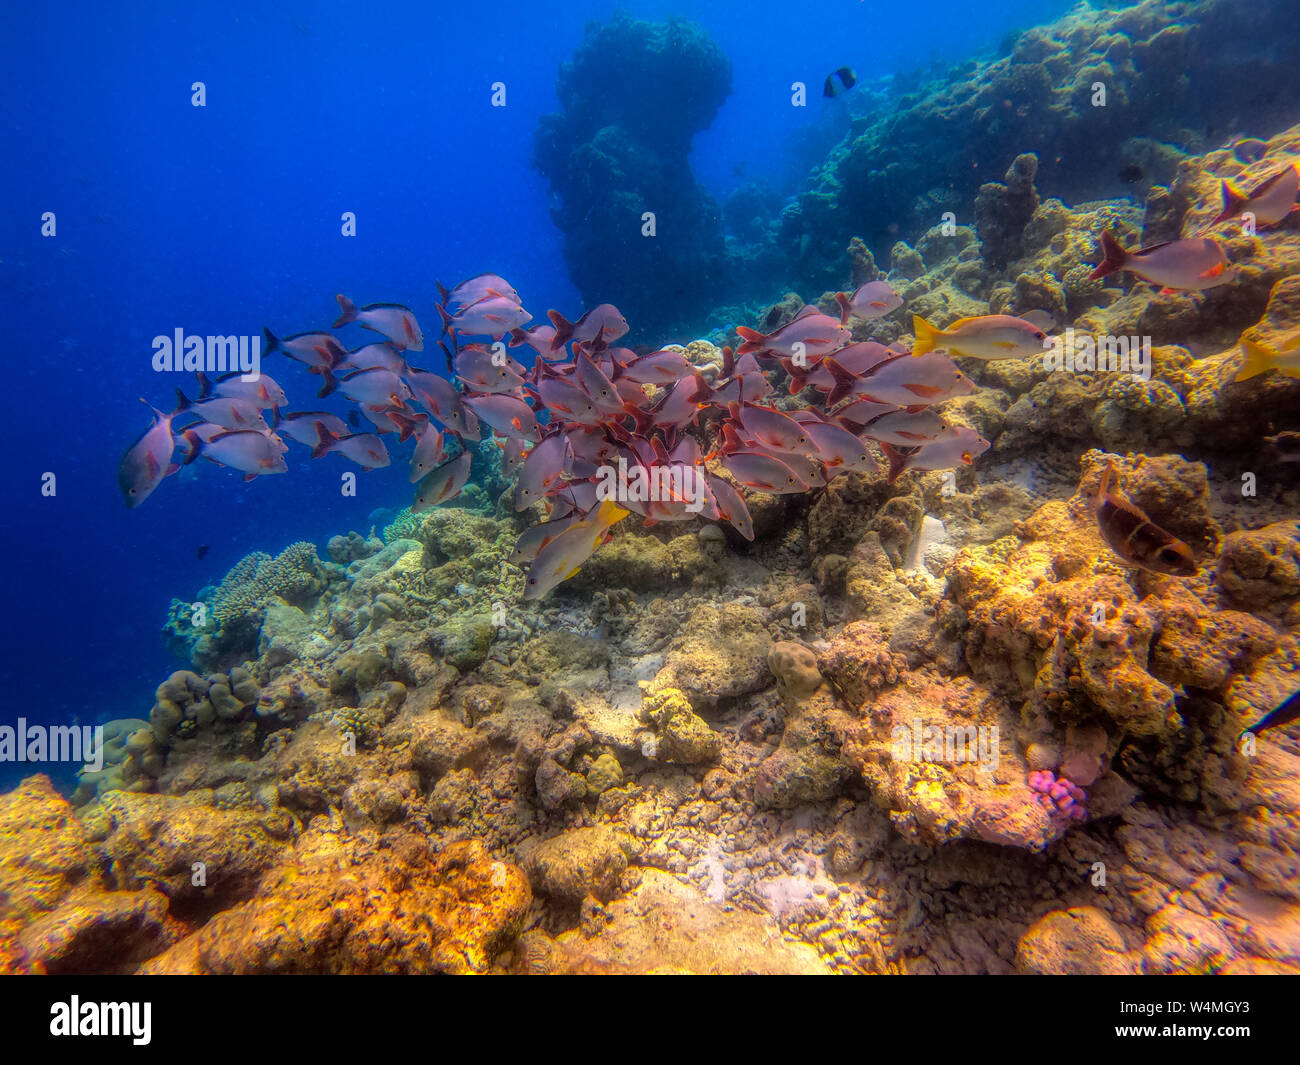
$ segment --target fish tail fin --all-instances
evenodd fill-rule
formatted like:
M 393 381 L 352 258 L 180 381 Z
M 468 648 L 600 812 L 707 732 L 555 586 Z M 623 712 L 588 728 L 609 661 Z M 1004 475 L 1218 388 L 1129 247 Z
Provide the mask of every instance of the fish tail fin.
M 186 397 L 180 388 L 175 389 L 177 402 L 176 413 L 190 409 L 193 405 L 191 400 Z
M 729 346 L 723 346 L 721 350 L 722 358 L 722 376 L 727 379 L 734 375 L 735 369 L 734 350 Z
M 452 320 L 450 316 L 443 305 L 439 304 L 436 308 L 439 314 L 442 324 L 440 336 L 446 336 L 452 327 Z
M 916 339 L 912 352 L 914 356 L 921 356 L 934 349 L 938 342 L 939 331 L 920 315 L 914 315 L 913 322 Z
M 624 412 L 633 417 L 635 424 L 635 432 L 639 434 L 648 430 L 654 423 L 654 414 L 642 409 L 629 402 L 624 404 Z
M 513 347 L 517 347 L 527 343 L 527 336 L 521 328 L 516 328 L 509 331 L 508 335 L 510 338 L 509 346 Z
M 333 446 L 340 438 L 332 432 L 323 422 L 317 421 L 314 425 L 318 434 L 318 444 L 312 449 L 311 458 L 317 458 L 329 453 Z
M 790 395 L 797 396 L 807 385 L 807 375 L 803 368 L 796 366 L 792 358 L 782 359 L 780 364 L 787 374 L 790 380 L 789 389 Z
M 198 399 L 203 400 L 209 397 L 212 393 L 212 384 L 205 371 L 196 371 L 196 378 L 199 386 Z
M 337 388 L 338 384 L 337 380 L 329 368 L 322 368 L 320 372 L 323 382 L 322 386 L 318 393 L 318 398 L 325 398 L 334 392 Z
M 334 322 L 332 328 L 339 328 L 356 320 L 357 316 L 357 311 L 355 305 L 346 297 L 341 293 L 336 295 L 336 299 L 339 305 L 341 313 L 337 320 Z
M 1097 493 L 1096 497 L 1098 502 L 1106 497 L 1109 492 L 1113 474 L 1113 461 L 1108 458 L 1099 481 Z
M 1089 274 L 1089 280 L 1096 280 L 1114 273 L 1124 268 L 1130 258 L 1129 254 L 1122 246 L 1111 230 L 1105 230 L 1101 237 L 1102 262 Z
M 559 351 L 573 335 L 574 326 L 557 311 L 552 309 L 547 312 L 548 318 L 556 330 L 550 346 L 552 351 Z
M 1218 215 L 1209 225 L 1214 226 L 1238 214 L 1249 201 L 1249 195 L 1236 188 L 1229 180 L 1222 180 L 1221 187 L 1222 209 Z
M 900 451 L 887 442 L 879 442 L 889 464 L 887 478 L 887 484 L 892 485 L 903 472 L 907 459 Z
M 831 357 L 826 357 L 822 363 L 831 373 L 835 382 L 834 386 L 828 397 L 827 403 L 828 407 L 833 407 L 852 392 L 858 381 L 857 377 L 841 365 L 838 361 Z
M 191 429 L 186 429 L 181 434 L 188 447 L 188 451 L 182 462 L 183 465 L 189 465 L 198 458 L 203 446 L 203 442 L 199 436 Z
M 839 292 L 835 294 L 835 299 L 841 310 L 840 323 L 842 328 L 847 326 L 850 317 L 851 305 L 850 299 L 848 294 L 843 292 Z
M 1266 372 L 1274 366 L 1268 349 L 1253 341 L 1242 339 L 1241 345 L 1246 357 L 1242 366 L 1234 378 L 1234 382 L 1241 382 Z
M 279 349 L 280 341 L 268 328 L 264 327 L 263 331 L 263 336 L 265 348 L 264 355 L 269 355 L 273 352 Z
M 628 516 L 630 512 L 611 500 L 605 500 L 600 503 L 596 513 L 596 523 L 607 528 Z
M 737 326 L 736 331 L 742 342 L 736 353 L 742 355 L 763 350 L 766 337 L 754 330 L 743 326 Z
M 438 279 L 434 281 L 440 297 L 440 303 L 444 306 L 448 303 L 450 294 L 448 290 L 443 285 Z

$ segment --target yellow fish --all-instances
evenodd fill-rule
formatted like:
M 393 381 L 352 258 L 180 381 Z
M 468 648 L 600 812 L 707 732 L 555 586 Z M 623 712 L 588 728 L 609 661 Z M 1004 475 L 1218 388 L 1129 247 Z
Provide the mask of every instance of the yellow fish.
M 631 512 L 606 499 L 587 517 L 570 525 L 538 551 L 529 570 L 525 583 L 524 600 L 531 600 L 543 597 L 559 584 L 575 575 L 583 564 L 608 537 L 610 528 Z
M 1258 343 L 1243 339 L 1240 344 L 1247 358 L 1233 381 L 1241 382 L 1271 370 L 1278 370 L 1286 376 L 1294 378 L 1300 377 L 1300 331 L 1296 331 L 1284 338 L 1276 349 L 1267 347 Z
M 1047 334 L 1037 326 L 1020 318 L 1004 315 L 987 315 L 960 319 L 944 330 L 938 329 L 920 316 L 914 316 L 914 330 L 917 338 L 912 355 L 919 356 L 936 349 L 945 350 L 952 354 L 986 360 L 994 360 L 1027 356 L 1043 352 Z

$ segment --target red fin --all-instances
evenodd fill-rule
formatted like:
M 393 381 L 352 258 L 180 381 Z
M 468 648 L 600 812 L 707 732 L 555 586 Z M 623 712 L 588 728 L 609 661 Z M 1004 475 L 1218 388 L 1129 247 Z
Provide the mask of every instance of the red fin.
M 1106 229 L 1101 238 L 1102 262 L 1095 268 L 1089 276 L 1090 281 L 1107 276 L 1120 270 L 1126 265 L 1129 259 L 1129 254 L 1119 243 L 1112 231 Z
M 574 326 L 557 311 L 548 310 L 548 317 L 556 331 L 550 345 L 551 351 L 557 351 L 563 347 L 573 335 Z
M 245 473 L 243 477 L 243 481 L 248 482 L 253 480 L 259 475 L 250 473 Z
M 901 453 L 891 445 L 881 441 L 880 445 L 889 463 L 887 483 L 892 485 L 902 473 L 907 457 Z
M 734 350 L 729 346 L 723 346 L 721 352 L 723 361 L 722 374 L 723 378 L 729 378 L 733 376 L 735 371 Z
M 337 294 L 336 299 L 339 305 L 341 312 L 340 316 L 333 324 L 332 328 L 337 328 L 355 321 L 357 314 L 355 305 L 342 294 Z
M 841 309 L 841 316 L 840 321 L 841 327 L 847 326 L 850 315 L 851 303 L 848 294 L 843 292 L 836 293 L 835 298 Z
M 858 377 L 846 369 L 834 358 L 828 356 L 821 363 L 828 369 L 835 381 L 835 385 L 827 400 L 828 406 L 834 406 L 847 396 L 851 394 L 858 383 Z
M 735 330 L 743 342 L 737 350 L 737 354 L 744 354 L 763 350 L 766 339 L 764 335 L 746 327 L 738 326 Z

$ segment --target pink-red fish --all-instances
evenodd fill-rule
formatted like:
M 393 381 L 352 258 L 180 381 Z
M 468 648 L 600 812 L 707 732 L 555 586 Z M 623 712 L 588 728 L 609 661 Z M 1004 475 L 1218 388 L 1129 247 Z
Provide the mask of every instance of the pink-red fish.
M 399 406 L 406 400 L 413 397 L 411 390 L 399 375 L 381 368 L 354 371 L 338 381 L 338 387 L 344 396 L 356 402 L 370 405 L 374 407 Z M 331 376 L 327 373 L 327 383 Z
M 462 402 L 483 422 L 503 436 L 515 436 L 530 440 L 537 439 L 538 427 L 532 409 L 523 400 L 507 395 L 466 396 Z
M 762 453 L 747 452 L 723 455 L 720 462 L 745 487 L 776 494 L 794 494 L 808 491 L 811 485 L 798 475 L 789 465 L 773 456 Z
M 568 437 L 562 433 L 553 433 L 535 446 L 524 461 L 518 476 L 514 496 L 514 509 L 519 512 L 540 501 L 552 486 L 559 484 L 572 463 L 573 457 Z
M 450 310 L 462 307 L 490 296 L 501 296 L 517 304 L 521 302 L 519 294 L 503 277 L 490 273 L 482 273 L 459 283 L 450 292 L 442 286 L 440 282 L 436 282 L 443 305 Z
M 1248 192 L 1243 191 L 1227 181 L 1222 182 L 1221 192 L 1223 203 L 1222 212 L 1209 224 L 1211 228 L 1232 218 L 1239 218 L 1248 213 L 1253 216 L 1257 226 L 1262 228 L 1276 225 L 1297 210 L 1296 200 L 1300 185 L 1300 172 L 1294 164 L 1289 164 L 1265 179 Z
M 416 496 L 411 508 L 415 513 L 448 501 L 458 496 L 470 477 L 472 462 L 471 453 L 467 449 L 454 458 L 437 467 L 425 476 L 418 485 Z
M 1191 238 L 1154 245 L 1135 252 L 1125 251 L 1111 231 L 1105 231 L 1101 239 L 1103 260 L 1089 275 L 1090 279 L 1098 279 L 1122 270 L 1128 271 L 1145 280 L 1170 290 L 1199 291 L 1226 284 L 1231 281 L 1226 254 L 1217 242 L 1208 238 Z
M 313 458 L 332 453 L 337 453 L 368 470 L 385 467 L 390 464 L 390 457 L 380 436 L 372 433 L 351 434 L 340 436 L 331 432 L 324 424 L 320 424 L 317 429 L 320 441 L 312 453 Z
M 851 295 L 843 292 L 837 293 L 835 298 L 841 309 L 841 323 L 846 324 L 852 316 L 864 320 L 873 320 L 884 316 L 903 305 L 903 299 L 894 290 L 888 281 L 881 280 L 867 283 L 861 286 Z
M 335 297 L 342 312 L 331 328 L 337 329 L 347 324 L 355 322 L 370 330 L 381 333 L 400 350 L 423 351 L 423 335 L 413 312 L 404 306 L 392 303 L 377 303 L 367 305 L 359 309 L 341 293 Z
M 450 381 L 434 373 L 412 368 L 404 375 L 404 379 L 415 394 L 418 400 L 445 428 L 467 439 L 476 441 L 480 438 L 477 420 L 462 404 L 460 394 Z
M 333 369 L 336 374 L 340 371 L 373 369 L 377 368 L 389 370 L 395 374 L 404 374 L 407 369 L 405 358 L 389 340 L 365 345 L 354 350 L 345 352 L 343 358 L 336 363 Z
M 200 456 L 219 465 L 231 467 L 245 474 L 245 480 L 251 480 L 257 476 L 284 473 L 288 470 L 283 457 L 286 447 L 281 439 L 270 431 L 228 430 L 203 439 L 191 430 L 187 430 L 185 436 L 190 445 L 187 463 Z
M 219 396 L 195 402 L 188 399 L 178 388 L 176 394 L 178 403 L 177 412 L 191 412 L 205 421 L 233 430 L 249 429 L 259 431 L 264 431 L 270 428 L 261 414 L 258 401 Z
M 167 475 L 175 472 L 180 467 L 172 462 L 175 444 L 170 423 L 179 411 L 165 414 L 140 399 L 154 414 L 154 421 L 126 451 L 119 465 L 118 482 L 127 506 L 133 508 L 141 504 L 156 488 Z
M 304 363 L 313 373 L 332 368 L 347 353 L 331 334 L 316 332 L 304 333 L 281 339 L 274 336 L 269 329 L 264 328 L 265 357 L 278 350 L 296 361 Z
M 795 319 L 766 336 L 746 327 L 737 327 L 737 332 L 744 341 L 737 350 L 738 354 L 766 352 L 780 356 L 806 359 L 810 362 L 848 343 L 851 339 L 851 331 L 837 319 L 822 313 L 815 307 L 805 306 Z
M 845 371 L 862 376 L 887 361 L 900 357 L 900 353 L 873 341 L 865 341 L 834 351 L 834 359 Z M 835 379 L 824 359 L 801 368 L 790 358 L 781 362 L 790 379 L 789 392 L 794 396 L 807 387 L 812 387 L 821 392 L 830 393 L 835 388 Z
M 555 328 L 555 334 L 552 340 L 552 349 L 557 350 L 570 341 L 580 344 L 591 350 L 599 351 L 623 336 L 629 331 L 628 323 L 621 313 L 610 304 L 601 304 L 586 313 L 575 323 L 571 323 L 555 310 L 548 311 L 548 317 Z
M 833 357 L 825 361 L 836 382 L 835 389 L 830 394 L 828 402 L 832 407 L 848 396 L 866 396 L 876 401 L 904 405 L 928 405 L 975 391 L 975 385 L 947 355 L 932 351 L 920 356 L 890 359 L 865 375 L 854 374 L 841 367 Z
M 540 325 L 528 330 L 517 328 L 510 331 L 510 347 L 527 345 L 549 362 L 567 358 L 567 349 L 561 344 L 558 349 L 551 347 L 556 331 L 552 325 Z
M 929 471 L 950 469 L 962 464 L 971 465 L 978 456 L 992 446 L 974 430 L 961 426 L 952 434 L 940 440 L 926 444 L 907 452 L 901 452 L 888 443 L 881 445 L 889 462 L 888 483 L 892 484 L 905 472 L 916 469 Z
M 646 355 L 623 367 L 618 376 L 635 383 L 663 386 L 672 384 L 684 377 L 694 374 L 697 370 L 680 352 L 664 350 Z
M 501 295 L 488 295 L 463 307 L 453 315 L 439 305 L 438 309 L 443 321 L 443 333 L 452 330 L 461 335 L 489 336 L 494 340 L 498 340 L 528 322 L 532 316 L 517 303 Z
M 287 397 L 282 388 L 267 374 L 259 373 L 254 380 L 244 380 L 241 372 L 233 371 L 212 382 L 201 371 L 197 375 L 200 386 L 200 400 L 218 396 L 256 403 L 260 409 L 278 408 L 287 404 Z
M 935 410 L 928 408 L 919 410 L 902 410 L 885 413 L 867 423 L 860 433 L 862 437 L 884 443 L 889 443 L 897 447 L 911 447 L 937 440 L 953 431 L 948 422 Z
M 728 482 L 719 477 L 708 475 L 708 481 L 719 515 L 728 522 L 746 539 L 751 541 L 755 538 L 752 518 L 743 498 Z
M 323 425 L 332 433 L 338 436 L 347 435 L 348 429 L 346 423 L 335 415 L 321 411 L 306 411 L 281 414 L 277 412 L 274 418 L 274 427 L 276 431 L 306 446 L 314 449 L 320 442 L 318 425 Z
M 486 393 L 513 393 L 524 384 L 524 378 L 515 368 L 514 360 L 507 358 L 497 359 L 492 352 L 480 345 L 475 344 L 462 347 L 453 360 L 456 375 L 470 390 Z

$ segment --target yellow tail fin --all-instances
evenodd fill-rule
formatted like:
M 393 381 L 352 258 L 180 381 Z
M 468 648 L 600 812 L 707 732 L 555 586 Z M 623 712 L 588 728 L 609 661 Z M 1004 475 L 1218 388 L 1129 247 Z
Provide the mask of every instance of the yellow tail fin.
M 1246 356 L 1245 362 L 1235 377 L 1233 382 L 1241 382 L 1268 371 L 1274 367 L 1272 352 L 1255 342 L 1243 339 L 1240 344 Z
M 607 528 L 617 523 L 629 515 L 630 511 L 621 507 L 612 500 L 605 500 L 600 504 L 595 516 L 595 524 L 602 528 Z
M 913 350 L 913 356 L 920 356 L 934 349 L 938 340 L 939 332 L 922 317 L 914 315 L 914 329 L 916 340 Z

